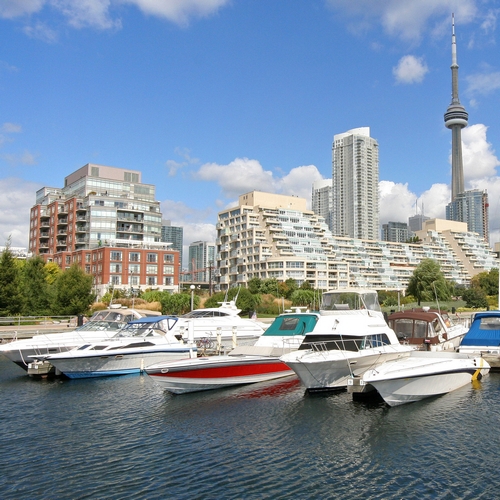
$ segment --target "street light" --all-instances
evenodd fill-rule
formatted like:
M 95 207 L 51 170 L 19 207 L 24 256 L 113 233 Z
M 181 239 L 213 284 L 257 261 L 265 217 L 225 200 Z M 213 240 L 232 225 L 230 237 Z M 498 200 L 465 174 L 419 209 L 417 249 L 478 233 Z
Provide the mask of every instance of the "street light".
M 191 293 L 191 311 L 193 311 L 194 305 L 194 295 L 195 285 L 191 285 L 190 287 Z

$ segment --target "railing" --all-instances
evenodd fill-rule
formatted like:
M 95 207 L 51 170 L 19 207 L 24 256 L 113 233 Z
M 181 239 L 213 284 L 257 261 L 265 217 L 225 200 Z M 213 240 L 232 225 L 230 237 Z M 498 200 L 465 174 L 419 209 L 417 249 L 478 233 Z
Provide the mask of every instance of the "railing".
M 66 331 L 76 328 L 78 323 L 77 316 L 70 315 L 64 316 L 20 316 L 0 317 L 0 342 L 4 340 L 9 340 L 19 338 L 32 337 L 38 334 L 54 333 Z

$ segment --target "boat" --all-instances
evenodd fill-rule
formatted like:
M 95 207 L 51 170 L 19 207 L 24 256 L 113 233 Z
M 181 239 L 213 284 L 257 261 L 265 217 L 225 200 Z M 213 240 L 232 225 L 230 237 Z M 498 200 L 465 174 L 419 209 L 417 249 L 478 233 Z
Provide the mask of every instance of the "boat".
M 464 323 L 455 323 L 447 313 L 437 310 L 433 310 L 428 307 L 422 308 L 395 312 L 389 315 L 387 321 L 389 325 L 395 332 L 401 343 L 409 344 L 417 349 L 434 351 L 454 349 L 458 347 L 462 339 L 468 331 L 468 326 Z
M 61 353 L 44 356 L 37 356 L 36 360 L 49 362 L 60 372 L 70 378 L 86 378 L 141 373 L 148 365 L 158 363 L 162 361 L 187 358 L 197 358 L 197 346 L 193 343 L 185 343 L 172 335 L 168 323 L 177 319 L 171 316 L 157 316 L 137 319 L 131 321 L 112 338 L 95 342 L 84 344 L 74 349 Z
M 453 352 L 413 351 L 408 357 L 394 361 L 389 361 L 368 370 L 361 376 L 359 385 L 367 389 L 374 388 L 389 406 L 395 406 L 418 401 L 429 397 L 441 395 L 460 388 L 470 383 L 474 380 L 479 380 L 489 372 L 490 366 L 482 357 Z M 354 378 L 350 385 L 356 386 L 356 382 Z
M 320 317 L 319 313 L 302 312 L 280 314 L 258 339 L 254 345 L 238 346 L 225 355 L 200 357 L 196 359 L 188 359 L 180 361 L 166 362 L 146 367 L 145 371 L 161 388 L 175 394 L 179 394 L 220 388 L 266 381 L 293 375 L 293 371 L 279 359 L 285 352 L 291 352 L 299 347 L 306 334 L 315 328 Z
M 459 352 L 480 355 L 491 365 L 491 371 L 500 371 L 500 310 L 494 310 L 492 311 L 479 312 L 474 314 L 470 328 L 464 337 L 458 349 Z
M 77 328 L 67 332 L 48 334 L 37 334 L 31 338 L 17 340 L 0 345 L 0 354 L 2 354 L 32 375 L 46 375 L 52 371 L 48 364 L 35 367 L 29 367 L 31 356 L 54 354 L 67 351 L 85 343 L 111 338 L 131 320 L 149 316 L 158 316 L 158 312 L 146 310 L 123 308 L 119 306 L 113 306 L 107 309 L 95 312 L 91 317 L 88 322 Z
M 184 315 L 178 317 L 178 321 L 172 328 L 174 334 L 181 335 L 186 341 L 192 335 L 200 348 L 208 350 L 215 348 L 218 342 L 222 344 L 218 347 L 228 349 L 240 345 L 250 345 L 255 343 L 268 326 L 251 318 L 243 318 L 238 314 L 242 311 L 236 307 L 235 301 L 225 301 L 220 303 L 220 307 L 200 309 L 196 309 Z
M 302 344 L 297 351 L 283 355 L 280 359 L 294 371 L 308 392 L 345 389 L 351 376 L 359 375 L 383 362 L 408 356 L 413 347 L 400 344 L 394 332 L 379 315 L 366 310 L 366 314 L 331 316 L 335 322 L 318 324 L 314 331 L 306 335 Z

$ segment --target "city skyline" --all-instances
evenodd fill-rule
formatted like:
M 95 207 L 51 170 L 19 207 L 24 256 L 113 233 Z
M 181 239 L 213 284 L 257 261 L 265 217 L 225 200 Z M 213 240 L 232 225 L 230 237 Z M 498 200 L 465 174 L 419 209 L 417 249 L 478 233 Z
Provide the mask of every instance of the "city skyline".
M 33 193 L 43 186 L 58 185 L 64 173 L 92 163 L 142 171 L 144 182 L 155 185 L 163 217 L 184 228 L 185 248 L 193 241 L 214 239 L 218 211 L 237 202 L 238 195 L 255 189 L 310 198 L 312 182 L 331 177 L 331 143 L 334 135 L 356 127 L 369 127 L 380 148 L 380 223 L 408 220 L 424 203 L 427 216 L 445 218 L 445 207 L 451 197 L 451 137 L 442 120 L 443 109 L 450 100 L 450 19 L 453 11 L 459 48 L 461 99 L 469 113 L 469 125 L 462 130 L 465 189 L 487 189 L 490 202 L 491 245 L 500 240 L 500 180 L 497 173 L 500 127 L 495 115 L 500 101 L 500 73 L 497 52 L 496 10 L 494 2 L 438 0 L 431 5 L 411 1 L 402 6 L 391 0 L 377 6 L 362 0 L 355 5 L 339 0 L 292 4 L 278 0 L 271 6 L 262 2 L 215 0 L 186 2 L 141 2 L 134 0 L 120 6 L 98 2 L 66 2 L 64 11 L 46 0 L 7 3 L 0 5 L 0 19 L 5 41 L 0 53 L 0 91 L 3 97 L 0 118 L 0 182 L 4 195 L 0 203 L 0 234 L 4 241 L 12 234 L 12 246 L 28 246 L 29 209 L 35 202 Z

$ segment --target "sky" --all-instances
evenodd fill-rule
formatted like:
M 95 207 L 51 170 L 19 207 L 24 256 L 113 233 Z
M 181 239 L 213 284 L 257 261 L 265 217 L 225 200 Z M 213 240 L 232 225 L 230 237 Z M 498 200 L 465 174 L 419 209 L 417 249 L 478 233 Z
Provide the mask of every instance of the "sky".
M 469 114 L 469 126 L 462 130 L 465 189 L 487 189 L 489 195 L 491 244 L 500 240 L 500 64 L 497 23 L 500 7 L 496 0 L 201 0 L 0 0 L 0 245 L 10 237 L 12 246 L 28 247 L 29 210 L 35 203 L 35 191 L 43 186 L 63 187 L 64 177 L 88 163 L 142 171 L 142 182 L 154 184 L 164 219 L 184 228 L 184 245 L 200 240 L 214 241 L 217 213 L 237 203 L 238 196 L 253 190 L 301 196 L 310 200 L 313 181 L 331 177 L 332 136 L 359 127 L 368 127 L 379 145 L 380 222 L 403 221 L 418 212 L 430 217 L 445 218 L 445 207 L 451 197 L 451 131 L 445 128 L 443 116 L 451 100 L 451 14 L 455 14 L 460 99 Z

